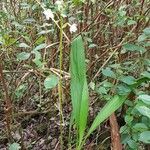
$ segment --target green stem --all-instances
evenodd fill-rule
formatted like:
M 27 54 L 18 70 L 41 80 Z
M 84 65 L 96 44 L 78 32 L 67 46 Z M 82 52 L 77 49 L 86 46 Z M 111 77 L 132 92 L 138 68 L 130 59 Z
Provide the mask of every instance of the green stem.
M 59 101 L 60 111 L 59 109 L 60 113 L 60 140 L 61 150 L 63 149 L 63 125 L 62 127 L 63 122 L 63 118 L 62 105 L 62 77 L 61 79 L 62 71 L 63 57 L 63 19 L 61 15 L 60 17 L 60 38 L 59 43 L 60 41 L 59 48 L 59 53 L 60 51 L 59 60 L 60 75 L 60 76 L 58 88 L 59 96 Z

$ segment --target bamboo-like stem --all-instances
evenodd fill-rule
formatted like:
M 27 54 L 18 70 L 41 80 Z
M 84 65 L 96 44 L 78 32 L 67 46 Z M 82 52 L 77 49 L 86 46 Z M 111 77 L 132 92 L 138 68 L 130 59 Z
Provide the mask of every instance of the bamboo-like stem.
M 60 114 L 60 149 L 62 150 L 63 148 L 63 125 L 62 127 L 63 119 L 62 104 L 62 93 L 63 95 L 62 90 L 62 79 L 60 76 L 59 81 L 58 87 L 59 99 L 59 104 L 60 110 L 59 108 Z M 60 41 L 59 48 L 59 53 L 60 51 L 59 58 L 59 64 L 60 74 L 62 74 L 62 69 L 63 65 L 62 67 L 63 61 L 63 19 L 61 15 L 60 18 L 60 38 L 59 43 Z

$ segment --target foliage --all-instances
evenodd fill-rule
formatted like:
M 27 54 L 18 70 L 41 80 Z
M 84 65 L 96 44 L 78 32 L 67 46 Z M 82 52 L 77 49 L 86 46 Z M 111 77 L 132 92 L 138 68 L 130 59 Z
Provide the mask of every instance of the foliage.
M 9 137 L 2 129 L 2 139 L 7 136 L 9 141 L 15 141 L 19 143 L 8 144 L 8 149 L 23 149 L 19 144 L 23 145 L 25 141 L 23 135 L 20 131 L 24 123 L 29 125 L 21 132 L 24 132 L 30 125 L 34 126 L 35 121 L 46 119 L 49 121 L 41 125 L 52 124 L 52 132 L 47 129 L 47 134 L 51 134 L 56 126 L 60 128 L 60 136 L 64 143 L 60 148 L 68 149 L 67 144 L 68 127 L 70 124 L 70 138 L 72 142 L 69 148 L 75 148 L 80 149 L 85 146 L 87 150 L 86 140 L 97 142 L 91 149 L 96 149 L 96 145 L 104 142 L 104 146 L 111 145 L 107 139 L 98 138 L 101 131 L 96 132 L 100 124 L 103 129 L 103 123 L 111 114 L 115 112 L 117 117 L 118 123 L 121 127 L 120 132 L 121 137 L 126 149 L 137 149 L 145 146 L 150 143 L 150 121 L 150 95 L 149 91 L 150 77 L 150 53 L 149 49 L 150 45 L 149 8 L 150 0 L 141 1 L 137 0 L 129 1 L 74 0 L 62 1 L 64 0 L 52 1 L 45 0 L 41 1 L 37 0 L 33 1 L 29 0 L 20 1 L 10 0 L 1 0 L 0 5 L 0 18 L 1 22 L 0 27 L 0 63 L 3 67 L 2 70 L 6 84 L 0 83 L 0 111 L 1 112 L 0 118 L 4 118 L 7 126 L 0 122 L 7 130 L 10 134 L 15 135 L 18 130 L 22 137 L 19 141 L 15 136 Z M 48 143 L 52 138 L 44 134 L 44 136 L 38 138 L 44 139 Z M 7 107 L 7 99 L 5 100 L 7 93 L 11 100 L 11 106 Z M 8 114 L 3 110 L 12 108 L 12 115 Z M 119 124 L 120 117 L 124 120 L 124 124 Z M 69 125 L 70 111 L 72 109 L 72 117 Z M 37 114 L 43 118 L 39 119 L 32 114 Z M 28 149 L 35 149 L 31 145 L 24 148 Z M 35 138 L 31 138 L 31 143 L 36 143 Z M 7 122 L 7 117 L 10 118 L 10 115 L 12 120 Z M 26 118 L 31 118 L 32 121 L 26 121 Z M 91 110 L 95 110 L 92 116 Z M 53 139 L 60 138 L 51 136 Z M 9 130 L 9 123 L 12 128 Z M 7 89 L 5 92 L 5 84 Z M 35 135 L 42 136 L 36 133 Z M 58 122 L 58 115 L 60 118 Z
M 82 38 L 83 37 L 79 36 L 72 42 L 71 55 L 71 67 L 70 65 L 71 73 L 71 93 L 73 110 L 73 114 L 77 128 L 79 142 L 78 145 L 80 146 L 83 139 L 85 128 L 86 128 L 87 120 L 89 106 L 88 97 L 88 89 L 86 77 L 86 73 L 85 58 L 84 48 Z
M 128 106 L 130 106 L 127 110 L 127 112 L 125 116 L 125 120 L 126 124 L 123 126 L 122 126 L 120 131 L 122 135 L 123 144 L 125 144 L 129 147 L 133 149 L 137 149 L 140 145 L 141 141 L 142 142 L 147 144 L 150 143 L 149 139 L 150 135 L 149 131 L 150 129 L 150 125 L 149 127 L 150 121 L 149 117 L 150 115 L 147 113 L 150 113 L 149 104 L 147 104 L 148 99 L 146 99 L 146 103 L 145 100 L 143 103 L 143 99 L 144 97 L 147 98 L 144 95 L 139 95 L 135 102 L 130 102 L 129 104 L 127 103 Z
M 20 145 L 18 143 L 14 143 L 9 145 L 9 150 L 17 150 L 21 149 Z

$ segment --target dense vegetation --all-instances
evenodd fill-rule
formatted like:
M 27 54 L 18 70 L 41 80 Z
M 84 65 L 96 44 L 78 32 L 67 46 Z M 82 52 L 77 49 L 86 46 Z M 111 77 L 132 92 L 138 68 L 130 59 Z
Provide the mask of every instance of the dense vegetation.
M 150 138 L 150 0 L 67 0 L 55 0 L 51 1 L 47 0 L 1 0 L 0 3 L 0 105 L 0 149 L 19 150 L 19 149 L 48 150 L 74 149 L 79 150 L 83 149 L 88 150 L 123 150 L 149 150 Z

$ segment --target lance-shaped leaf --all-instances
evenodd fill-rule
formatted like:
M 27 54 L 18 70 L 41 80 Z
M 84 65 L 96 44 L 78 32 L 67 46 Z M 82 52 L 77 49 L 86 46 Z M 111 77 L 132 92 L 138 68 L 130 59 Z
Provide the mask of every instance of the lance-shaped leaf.
M 90 126 L 92 127 L 90 128 L 88 133 L 86 137 L 88 137 L 101 123 L 106 119 L 115 111 L 122 105 L 126 98 L 126 96 L 123 96 L 115 95 L 110 101 L 106 103 L 106 104 L 98 114 L 93 122 L 94 123 Z
M 85 129 L 86 127 L 88 112 L 88 88 L 86 78 L 86 70 L 85 59 L 84 46 L 81 35 L 79 36 L 73 40 L 71 47 L 71 55 L 70 53 L 71 59 L 71 67 L 70 65 L 71 73 L 71 96 L 73 108 L 73 113 L 78 133 L 79 139 L 79 144 L 80 144 L 83 138 Z

